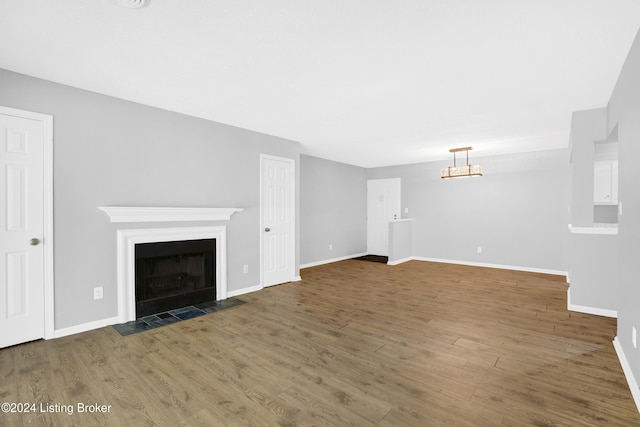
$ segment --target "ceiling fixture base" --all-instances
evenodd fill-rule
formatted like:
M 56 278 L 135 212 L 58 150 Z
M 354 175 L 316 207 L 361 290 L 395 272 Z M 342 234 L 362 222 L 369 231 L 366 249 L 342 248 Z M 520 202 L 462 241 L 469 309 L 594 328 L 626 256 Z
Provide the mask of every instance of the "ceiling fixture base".
M 113 0 L 115 4 L 125 8 L 132 9 L 137 9 L 145 7 L 149 4 L 149 0 Z

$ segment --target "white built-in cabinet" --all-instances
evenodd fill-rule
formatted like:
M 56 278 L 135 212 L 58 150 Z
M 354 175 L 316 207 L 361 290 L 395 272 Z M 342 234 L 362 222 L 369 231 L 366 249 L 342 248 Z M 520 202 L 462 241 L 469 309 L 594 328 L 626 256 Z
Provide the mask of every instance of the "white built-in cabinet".
M 603 160 L 594 162 L 594 204 L 599 205 L 614 205 L 618 203 L 618 160 Z

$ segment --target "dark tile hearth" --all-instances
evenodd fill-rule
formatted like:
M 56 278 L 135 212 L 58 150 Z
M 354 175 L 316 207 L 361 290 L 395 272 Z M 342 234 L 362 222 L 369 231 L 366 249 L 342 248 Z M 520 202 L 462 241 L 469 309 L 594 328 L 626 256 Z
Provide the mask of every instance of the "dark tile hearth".
M 244 304 L 247 302 L 234 298 L 227 298 L 229 299 L 218 301 L 210 301 L 186 307 L 176 309 L 165 312 L 147 316 L 125 323 L 112 326 L 123 336 L 125 336 L 167 325 L 222 310 L 228 308 Z

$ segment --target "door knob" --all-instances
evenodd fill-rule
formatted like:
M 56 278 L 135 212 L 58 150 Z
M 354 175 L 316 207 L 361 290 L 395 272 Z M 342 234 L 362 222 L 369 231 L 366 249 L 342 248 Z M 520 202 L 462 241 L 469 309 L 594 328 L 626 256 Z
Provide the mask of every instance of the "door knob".
M 35 246 L 37 246 L 40 242 L 41 241 L 37 238 L 32 238 L 30 241 L 30 245 Z
M 269 227 L 266 227 L 265 230 L 265 232 L 270 232 L 271 231 Z

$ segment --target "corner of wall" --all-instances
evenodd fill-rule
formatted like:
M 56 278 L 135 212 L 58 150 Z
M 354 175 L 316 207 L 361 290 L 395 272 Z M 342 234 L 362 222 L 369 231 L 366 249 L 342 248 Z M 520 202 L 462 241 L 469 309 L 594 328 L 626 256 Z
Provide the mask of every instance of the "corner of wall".
M 634 376 L 625 354 L 623 349 L 617 336 L 613 339 L 613 345 L 628 383 L 633 398 L 637 408 L 640 413 L 640 387 L 637 382 Z

